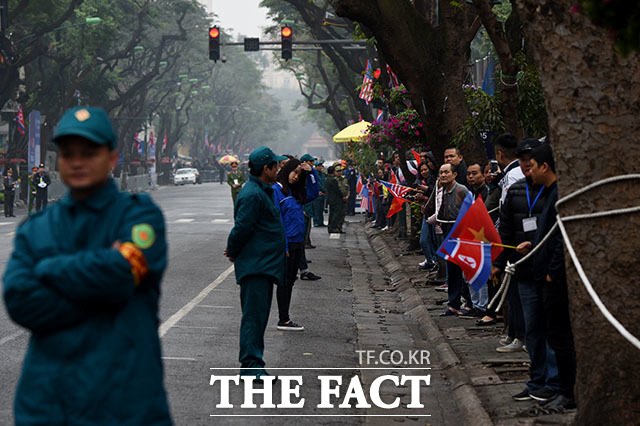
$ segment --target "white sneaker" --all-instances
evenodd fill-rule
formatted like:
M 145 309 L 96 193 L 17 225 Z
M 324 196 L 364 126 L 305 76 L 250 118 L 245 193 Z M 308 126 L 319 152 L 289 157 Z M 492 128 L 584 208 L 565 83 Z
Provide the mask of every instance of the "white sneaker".
M 500 347 L 496 348 L 496 351 L 502 353 L 506 353 L 517 352 L 522 351 L 523 347 L 523 343 L 517 338 L 515 338 L 510 344 Z
M 510 344 L 513 340 L 512 338 L 508 336 L 505 336 L 499 340 L 499 343 L 504 346 Z
M 389 229 L 389 228 L 390 227 L 386 226 L 382 228 L 381 231 L 385 231 Z
M 422 268 L 426 267 L 428 263 L 428 260 L 425 259 L 424 261 L 419 263 L 418 266 Z

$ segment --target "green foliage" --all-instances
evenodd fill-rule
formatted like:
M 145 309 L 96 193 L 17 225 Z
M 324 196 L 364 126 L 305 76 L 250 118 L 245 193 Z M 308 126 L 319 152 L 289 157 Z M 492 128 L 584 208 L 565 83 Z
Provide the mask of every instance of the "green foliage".
M 538 138 L 548 134 L 548 120 L 542 88 L 537 68 L 533 65 L 528 63 L 526 56 L 522 53 L 518 53 L 515 58 L 520 69 L 518 81 L 518 114 L 519 124 L 526 136 Z
M 365 141 L 358 142 L 348 142 L 345 147 L 342 158 L 351 160 L 354 162 L 354 166 L 359 170 L 362 176 L 368 176 L 375 171 L 376 165 L 376 161 L 378 157 L 378 153 L 374 150 L 370 144 Z
M 622 54 L 627 55 L 632 51 L 636 51 L 640 50 L 640 3 L 636 0 L 578 0 L 579 6 L 575 5 L 572 9 L 572 13 L 577 13 L 580 9 L 597 25 L 609 29 L 611 37 L 614 41 L 616 47 Z
M 460 145 L 470 140 L 476 140 L 481 131 L 492 130 L 497 133 L 504 132 L 506 127 L 500 110 L 501 102 L 501 97 L 499 92 L 494 96 L 489 96 L 477 86 L 465 84 L 462 89 L 465 95 L 471 115 L 466 121 L 463 127 L 455 136 L 452 141 L 455 145 Z

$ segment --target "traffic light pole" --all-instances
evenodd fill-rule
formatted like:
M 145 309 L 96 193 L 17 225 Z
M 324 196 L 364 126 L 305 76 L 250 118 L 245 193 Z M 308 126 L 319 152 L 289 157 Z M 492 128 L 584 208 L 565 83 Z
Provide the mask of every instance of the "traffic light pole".
M 340 39 L 336 40 L 320 40 L 298 41 L 293 41 L 292 44 L 295 45 L 319 45 L 342 44 L 356 44 L 360 46 L 364 46 L 369 42 L 366 40 L 355 40 Z M 259 46 L 281 45 L 281 41 L 263 41 L 259 42 Z M 222 45 L 225 46 L 244 46 L 244 42 L 223 42 Z

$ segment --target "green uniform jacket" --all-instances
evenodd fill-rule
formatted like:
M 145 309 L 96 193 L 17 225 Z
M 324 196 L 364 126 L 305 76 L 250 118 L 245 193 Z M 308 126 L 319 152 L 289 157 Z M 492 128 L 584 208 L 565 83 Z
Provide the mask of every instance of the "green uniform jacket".
M 8 313 L 15 322 L 32 331 L 15 397 L 15 424 L 59 424 L 170 425 L 171 421 L 164 385 L 158 326 L 158 307 L 161 279 L 166 266 L 166 247 L 164 219 L 160 211 L 148 196 L 121 193 L 111 179 L 107 185 L 85 201 L 78 201 L 68 195 L 60 201 L 35 214 L 18 228 L 12 253 L 4 275 L 3 295 Z M 136 288 L 131 265 L 112 245 L 115 241 L 136 243 L 146 259 L 148 273 Z
M 327 192 L 327 204 L 339 204 L 343 202 L 342 195 L 337 178 L 334 176 L 327 176 L 325 183 Z
M 240 192 L 242 188 L 242 186 L 245 182 L 245 178 L 243 173 L 238 170 L 237 172 L 230 171 L 227 175 L 227 183 L 231 188 L 232 194 L 235 198 Z M 233 188 L 235 178 L 236 179 L 238 180 L 238 184 L 242 185 L 241 186 L 237 188 Z
M 280 211 L 273 201 L 273 189 L 251 174 L 249 182 L 245 184 L 236 201 L 234 213 L 234 226 L 228 238 L 227 247 L 227 254 L 234 260 L 236 279 L 239 284 L 244 278 L 251 275 L 265 275 L 273 277 L 277 284 L 284 283 L 285 269 L 286 245 L 284 229 L 280 216 Z
M 344 176 L 340 176 L 342 177 L 336 178 L 338 182 L 339 186 L 341 192 L 343 197 L 348 197 L 350 193 L 350 190 L 349 185 L 347 180 Z

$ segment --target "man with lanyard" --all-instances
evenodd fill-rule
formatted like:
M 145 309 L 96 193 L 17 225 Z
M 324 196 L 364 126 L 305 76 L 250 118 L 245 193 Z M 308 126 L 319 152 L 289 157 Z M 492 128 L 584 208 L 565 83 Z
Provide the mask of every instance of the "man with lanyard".
M 234 161 L 231 164 L 232 170 L 228 173 L 227 178 L 227 184 L 231 187 L 232 199 L 235 206 L 236 199 L 242 188 L 242 186 L 245 182 L 245 178 L 242 172 L 238 171 L 238 163 Z
M 286 239 L 279 208 L 274 203 L 272 186 L 276 180 L 279 158 L 266 146 L 254 149 L 249 158 L 250 180 L 241 190 L 234 207 L 234 226 L 229 235 L 224 253 L 235 266 L 236 281 L 240 286 L 240 294 L 242 315 L 240 333 L 240 347 L 239 360 L 241 364 L 241 375 L 256 376 L 256 380 L 260 381 L 262 376 L 268 375 L 264 368 L 264 334 L 268 321 L 273 293 L 273 285 L 283 285 L 285 278 L 285 267 Z
M 38 173 L 33 177 L 35 188 L 36 186 L 36 211 L 39 211 L 46 207 L 48 202 L 48 187 L 51 182 L 49 177 L 45 170 L 44 164 L 40 164 Z
M 15 424 L 71 424 L 168 425 L 172 423 L 164 387 L 160 340 L 158 336 L 160 285 L 167 262 L 167 250 L 164 219 L 160 210 L 148 195 L 120 192 L 110 175 L 118 160 L 116 135 L 105 110 L 79 107 L 67 111 L 57 124 L 53 140 L 59 147 L 58 163 L 61 179 L 71 189 L 65 197 L 50 207 L 34 214 L 17 229 L 12 254 L 5 270 L 3 294 L 8 313 L 15 322 L 29 330 L 31 335 L 14 401 Z

